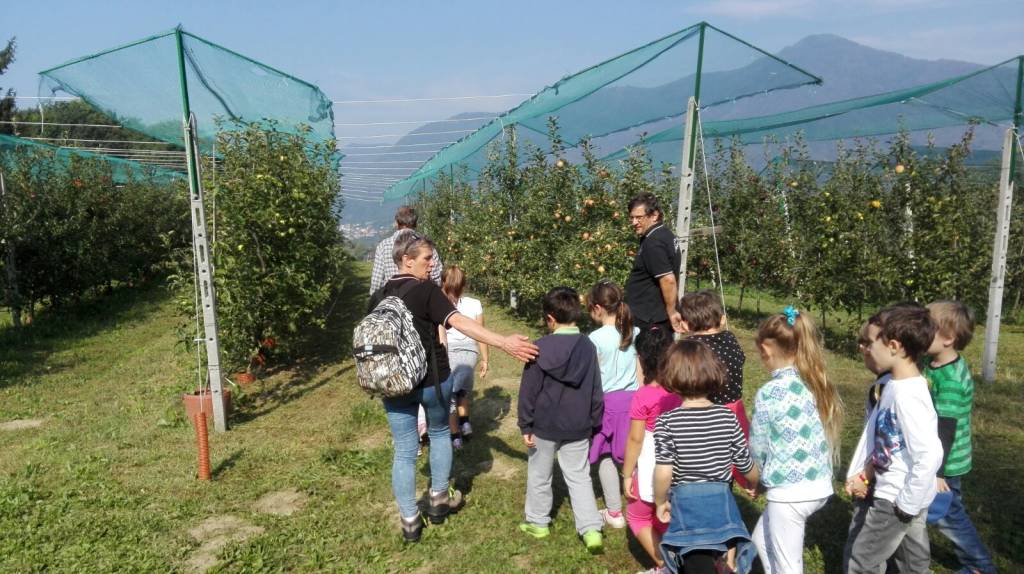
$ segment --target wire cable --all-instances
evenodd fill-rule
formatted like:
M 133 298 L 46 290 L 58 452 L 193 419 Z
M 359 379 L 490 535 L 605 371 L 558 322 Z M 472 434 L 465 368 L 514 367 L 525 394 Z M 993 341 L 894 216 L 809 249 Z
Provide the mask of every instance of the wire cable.
M 511 94 L 457 96 L 437 97 L 411 98 L 366 99 L 362 100 L 333 100 L 332 104 L 339 105 L 362 104 L 405 103 L 416 102 L 449 101 L 483 99 L 494 99 L 516 97 L 527 97 L 535 94 L 529 93 L 510 93 Z

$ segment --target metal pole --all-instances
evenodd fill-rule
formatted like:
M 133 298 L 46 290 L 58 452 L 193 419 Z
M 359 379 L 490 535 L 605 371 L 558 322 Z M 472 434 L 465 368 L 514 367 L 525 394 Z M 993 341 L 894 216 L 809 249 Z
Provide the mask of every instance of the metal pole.
M 697 120 L 696 116 L 699 112 L 699 105 L 706 23 L 701 22 L 700 27 L 694 93 L 688 100 L 684 133 L 676 228 L 676 241 L 681 255 L 679 277 L 677 283 L 677 300 L 681 300 L 685 292 L 691 216 L 696 146 L 695 141 L 697 134 Z
M 208 381 L 211 390 L 215 431 L 222 432 L 228 430 L 223 401 L 218 335 L 216 316 L 216 300 L 206 227 L 206 218 L 198 165 L 198 141 L 195 118 L 190 109 L 181 26 L 176 29 L 176 40 L 183 111 L 183 123 L 190 192 L 190 201 L 194 254 L 202 306 L 207 359 Z
M 681 300 L 685 292 L 691 219 L 693 187 L 694 179 L 694 166 L 692 162 L 694 156 L 691 152 L 694 145 L 691 128 L 696 122 L 697 107 L 695 98 L 689 98 L 686 118 L 681 163 L 682 167 L 680 179 L 676 226 L 675 231 L 677 245 L 680 252 L 680 266 L 677 290 L 677 299 Z
M 992 261 L 992 273 L 989 292 L 983 355 L 983 380 L 989 383 L 994 382 L 996 377 L 996 363 L 1006 267 L 1006 254 L 1008 245 L 1014 184 L 1011 180 L 1011 169 L 1014 147 L 1014 129 L 1007 130 L 1004 140 L 997 212 L 997 219 Z

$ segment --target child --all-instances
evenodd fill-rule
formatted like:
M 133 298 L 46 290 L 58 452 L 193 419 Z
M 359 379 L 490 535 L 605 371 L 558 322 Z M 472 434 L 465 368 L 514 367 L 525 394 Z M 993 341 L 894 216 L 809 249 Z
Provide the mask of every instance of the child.
M 889 371 L 881 372 L 875 363 L 869 351 L 872 341 L 877 337 L 880 330 L 880 316 L 876 313 L 863 324 L 858 335 L 858 348 L 861 353 L 865 367 L 876 377 L 868 390 L 865 405 L 865 422 L 879 401 L 886 385 L 891 378 Z
M 752 560 L 749 535 L 741 519 L 730 485 L 733 465 L 751 482 L 755 484 L 760 476 L 748 452 L 747 443 L 734 413 L 725 407 L 711 402 L 708 396 L 725 384 L 725 369 L 708 347 L 699 341 L 685 339 L 673 344 L 666 360 L 661 380 L 666 389 L 682 397 L 682 405 L 657 417 L 654 434 L 656 457 L 654 491 L 658 519 L 670 523 L 662 539 L 661 550 L 668 571 L 674 573 L 681 569 L 685 574 L 714 573 L 716 560 L 732 546 L 738 546 L 738 572 L 746 573 Z
M 735 336 L 725 328 L 726 320 L 723 306 L 717 294 L 709 289 L 685 294 L 678 304 L 684 331 L 688 333 L 690 338 L 706 343 L 726 369 L 726 383 L 723 387 L 712 392 L 708 397 L 713 403 L 725 406 L 734 412 L 745 437 L 749 440 L 749 424 L 742 398 L 745 355 Z M 738 470 L 734 470 L 733 477 L 745 488 L 749 488 Z
M 940 438 L 950 437 L 948 444 L 944 441 L 944 458 L 937 482 L 937 491 L 950 493 L 943 495 L 945 506 L 937 498 L 930 510 L 930 515 L 935 515 L 934 524 L 951 541 L 963 569 L 988 574 L 996 571 L 991 558 L 969 517 L 961 497 L 961 479 L 972 469 L 971 420 L 974 386 L 968 366 L 960 353 L 969 343 L 973 335 L 974 319 L 972 311 L 963 303 L 956 301 L 937 301 L 926 306 L 937 327 L 936 334 L 928 352 L 932 359 L 923 370 L 924 377 L 928 380 L 939 422 Z
M 520 525 L 520 530 L 536 538 L 548 537 L 552 499 L 552 472 L 556 455 L 567 486 L 577 529 L 588 551 L 598 553 L 602 551 L 602 516 L 598 511 L 588 464 L 589 439 L 601 424 L 603 413 L 603 398 L 596 350 L 589 338 L 581 335 L 576 324 L 581 312 L 579 294 L 569 287 L 556 287 L 543 296 L 542 307 L 546 323 L 551 334 L 535 341 L 540 353 L 536 360 L 527 364 L 522 375 L 518 404 L 518 424 L 528 449 L 528 472 L 525 510 L 526 522 Z
M 602 326 L 588 335 L 597 349 L 604 401 L 604 414 L 600 429 L 592 440 L 589 456 L 590 465 L 598 464 L 598 475 L 604 496 L 606 508 L 601 511 L 605 523 L 614 528 L 624 528 L 626 523 L 622 513 L 619 473 L 615 463 L 622 464 L 629 427 L 629 410 L 637 385 L 636 351 L 632 342 L 639 330 L 633 327 L 630 310 L 623 300 L 623 292 L 618 286 L 608 280 L 602 280 L 593 286 L 587 298 L 591 318 Z
M 630 427 L 623 465 L 623 491 L 628 500 L 627 515 L 629 526 L 634 535 L 655 563 L 655 567 L 644 574 L 659 574 L 664 564 L 658 549 L 662 535 L 669 524 L 656 520 L 653 492 L 653 478 L 655 463 L 653 434 L 657 417 L 661 414 L 680 406 L 682 398 L 668 391 L 659 383 L 661 368 L 667 350 L 674 340 L 671 331 L 655 326 L 638 333 L 635 343 L 640 377 L 644 384 L 634 395 L 630 408 Z
M 869 486 L 865 499 L 856 501 L 844 555 L 847 574 L 877 573 L 891 555 L 899 571 L 905 574 L 929 572 L 930 553 L 925 522 L 928 507 L 936 493 L 935 476 L 942 463 L 942 446 L 938 437 L 936 416 L 925 381 L 916 363 L 927 351 L 934 337 L 936 327 L 925 308 L 900 305 L 887 308 L 880 312 L 878 336 L 871 341 L 867 351 L 879 372 L 890 371 L 892 376 L 862 434 L 847 475 L 846 491 L 852 494 Z
M 488 370 L 488 348 L 486 344 L 478 343 L 453 327 L 446 330 L 448 356 L 453 379 L 452 410 L 450 417 L 450 427 L 454 449 L 460 449 L 463 445 L 463 441 L 469 439 L 472 433 L 472 428 L 469 421 L 469 408 L 474 379 L 473 372 L 479 355 L 480 377 L 484 379 Z M 458 312 L 484 325 L 483 309 L 479 300 L 463 295 L 466 283 L 465 274 L 458 265 L 446 267 L 442 274 L 442 290 L 447 298 L 455 305 Z
M 751 452 L 760 466 L 762 485 L 766 490 L 767 503 L 752 536 L 759 553 L 765 574 L 803 573 L 803 546 L 805 525 L 808 518 L 824 506 L 832 494 L 833 462 L 838 456 L 842 409 L 837 389 L 827 380 L 820 335 L 810 317 L 789 306 L 779 315 L 771 316 L 762 323 L 757 333 L 756 342 L 763 364 L 771 373 L 771 379 L 759 389 L 756 396 L 751 437 Z

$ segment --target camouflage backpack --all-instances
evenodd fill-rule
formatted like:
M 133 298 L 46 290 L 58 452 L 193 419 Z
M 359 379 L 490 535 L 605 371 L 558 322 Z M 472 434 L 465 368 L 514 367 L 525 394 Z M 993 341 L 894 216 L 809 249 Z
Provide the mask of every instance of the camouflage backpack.
M 388 296 L 379 302 L 371 312 L 358 323 L 354 330 L 353 341 L 358 383 L 365 391 L 373 396 L 385 398 L 400 396 L 410 393 L 427 373 L 427 356 L 419 335 L 414 326 L 412 314 L 401 298 L 417 285 L 418 281 L 411 281 L 399 290 L 397 294 Z

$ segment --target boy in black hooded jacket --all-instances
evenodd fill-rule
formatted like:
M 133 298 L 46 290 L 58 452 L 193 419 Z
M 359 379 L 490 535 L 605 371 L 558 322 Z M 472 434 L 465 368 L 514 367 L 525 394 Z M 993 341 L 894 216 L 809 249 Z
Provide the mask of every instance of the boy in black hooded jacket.
M 522 375 L 518 404 L 518 423 L 529 451 L 527 488 L 525 508 L 526 522 L 519 526 L 522 531 L 537 538 L 548 537 L 552 499 L 552 473 L 556 456 L 568 489 L 577 530 L 589 552 L 596 553 L 602 550 L 602 518 L 598 510 L 593 488 L 588 457 L 590 439 L 601 423 L 603 414 L 603 396 L 596 349 L 587 336 L 581 334 L 576 324 L 581 309 L 578 292 L 568 287 L 556 287 L 545 295 L 542 304 L 545 320 L 551 334 L 536 341 L 541 354 L 525 367 Z

